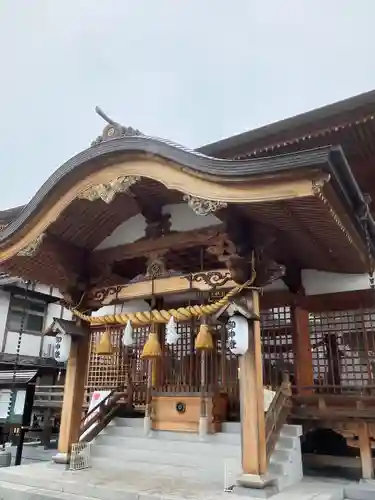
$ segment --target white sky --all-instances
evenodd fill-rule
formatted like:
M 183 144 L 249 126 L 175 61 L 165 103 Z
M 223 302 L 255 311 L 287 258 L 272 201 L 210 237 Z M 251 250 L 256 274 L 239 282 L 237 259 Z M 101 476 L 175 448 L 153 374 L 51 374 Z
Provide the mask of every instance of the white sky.
M 102 130 L 105 124 L 93 111 L 98 104 L 115 120 L 139 129 L 148 134 L 164 137 L 194 147 L 375 88 L 375 37 L 373 33 L 375 0 L 74 0 L 0 0 L 0 36 L 1 58 L 0 85 L 1 209 L 27 202 L 53 171 L 77 152 L 85 148 Z

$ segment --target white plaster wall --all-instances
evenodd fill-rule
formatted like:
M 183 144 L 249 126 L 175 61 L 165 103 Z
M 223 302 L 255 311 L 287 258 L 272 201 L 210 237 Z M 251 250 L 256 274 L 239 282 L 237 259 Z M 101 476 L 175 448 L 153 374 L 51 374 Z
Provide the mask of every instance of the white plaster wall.
M 116 314 L 130 312 L 137 312 L 146 311 L 150 310 L 150 306 L 146 301 L 142 300 L 134 300 L 132 301 L 128 301 L 121 304 L 111 305 L 103 307 L 94 312 L 93 312 L 92 316 L 99 316 Z
M 219 219 L 213 215 L 201 216 L 196 215 L 193 211 L 187 204 L 174 204 L 163 206 L 163 214 L 169 213 L 171 216 L 171 231 L 187 231 L 216 225 L 222 223 Z M 142 214 L 137 214 L 121 224 L 107 237 L 96 247 L 96 250 L 100 250 L 134 242 L 145 236 L 146 222 Z
M 23 333 L 22 337 L 21 346 L 19 351 L 21 355 L 34 356 L 39 356 L 42 337 L 41 335 L 32 335 Z M 17 332 L 8 331 L 5 346 L 4 352 L 11 354 L 16 354 L 19 335 L 19 333 Z
M 369 278 L 367 274 L 350 274 L 332 273 L 308 269 L 302 270 L 302 282 L 307 295 L 312 295 L 336 293 L 340 292 L 362 290 L 369 289 Z
M 43 357 L 53 357 L 53 347 L 56 340 L 52 337 L 44 337 L 41 335 L 32 335 L 23 333 L 22 337 L 20 355 L 39 356 L 41 351 Z M 4 338 L 11 293 L 0 289 L 0 350 L 2 345 Z M 47 328 L 52 322 L 54 317 L 63 318 L 68 320 L 72 319 L 72 313 L 68 310 L 64 308 L 59 304 L 51 303 L 47 307 L 47 311 L 44 323 L 44 328 Z M 18 332 L 8 331 L 4 349 L 4 353 L 15 354 L 17 351 L 17 347 L 19 335 Z M 46 295 L 51 295 L 51 286 L 39 284 L 35 286 L 35 290 Z M 61 296 L 57 288 L 52 288 L 52 294 L 55 296 Z
M 196 229 L 200 229 L 211 226 L 221 224 L 221 221 L 215 216 L 211 214 L 204 216 L 196 215 L 192 209 L 185 203 L 177 204 L 165 205 L 163 208 L 163 214 L 169 213 L 171 216 L 171 231 L 187 231 Z
M 72 313 L 61 305 L 57 303 L 50 303 L 47 307 L 47 312 L 45 320 L 45 324 L 44 326 L 46 330 L 53 322 L 53 319 L 56 318 L 71 320 L 72 318 Z

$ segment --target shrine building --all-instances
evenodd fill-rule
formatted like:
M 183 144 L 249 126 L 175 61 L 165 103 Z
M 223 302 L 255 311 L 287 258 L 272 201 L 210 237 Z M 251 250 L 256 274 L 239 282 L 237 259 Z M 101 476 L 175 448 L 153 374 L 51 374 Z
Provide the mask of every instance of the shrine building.
M 69 462 L 74 444 L 91 442 L 95 468 L 105 467 L 100 459 L 116 456 L 118 469 L 146 463 L 147 454 L 161 464 L 171 465 L 161 451 L 169 442 L 175 462 L 192 472 L 195 464 L 216 478 L 227 459 L 237 460 L 235 484 L 242 488 L 284 488 L 303 479 L 301 447 L 309 465 L 354 463 L 361 478 L 372 479 L 374 474 L 372 446 L 375 436 L 375 298 L 374 282 L 375 228 L 371 198 L 375 198 L 375 91 L 193 150 L 118 124 L 99 111 L 108 124 L 92 145 L 64 163 L 0 231 L 0 269 L 12 276 L 58 288 L 71 320 L 56 318 L 44 335 L 56 336 L 55 359 L 67 363 L 57 462 Z M 334 432 L 348 452 L 309 449 L 309 437 L 317 432 Z M 97 414 L 88 408 L 94 394 L 102 394 Z M 134 444 L 136 435 L 145 442 L 143 452 Z

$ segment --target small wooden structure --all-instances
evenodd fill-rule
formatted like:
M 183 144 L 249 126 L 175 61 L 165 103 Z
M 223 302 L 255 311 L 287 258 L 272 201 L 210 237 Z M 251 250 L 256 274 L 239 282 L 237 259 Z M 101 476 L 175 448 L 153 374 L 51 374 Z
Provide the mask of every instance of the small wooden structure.
M 374 389 L 374 298 L 372 290 L 310 293 L 315 281 L 322 283 L 362 276 L 372 270 L 375 238 L 375 225 L 366 198 L 353 177 L 347 158 L 341 148 L 329 146 L 264 158 L 216 159 L 162 140 L 148 137 L 111 121 L 93 145 L 64 164 L 8 226 L 0 232 L 0 265 L 11 274 L 57 286 L 62 292 L 65 305 L 72 310 L 81 334 L 72 338 L 63 399 L 59 452 L 66 457 L 72 444 L 78 441 L 82 427 L 82 406 L 86 394 L 99 390 L 111 391 L 109 410 L 101 406 L 102 426 L 125 405 L 144 412 L 152 429 L 197 432 L 217 432 L 223 420 L 242 419 L 242 466 L 244 474 L 263 475 L 281 427 L 289 418 L 304 423 L 305 427 L 326 426 L 336 429 L 360 447 L 364 477 L 372 477 L 371 448 L 375 419 L 372 415 Z M 233 354 L 231 340 L 218 315 L 235 297 L 248 312 L 248 349 L 240 356 Z M 277 397 L 264 412 L 264 386 L 274 389 Z M 171 319 L 177 341 L 168 340 Z M 210 336 L 201 344 L 197 339 L 207 328 Z

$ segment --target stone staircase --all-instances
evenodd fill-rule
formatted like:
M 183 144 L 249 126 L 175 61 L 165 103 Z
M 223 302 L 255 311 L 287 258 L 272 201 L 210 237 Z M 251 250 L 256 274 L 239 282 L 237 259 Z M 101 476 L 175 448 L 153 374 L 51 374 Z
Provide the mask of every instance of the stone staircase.
M 130 468 L 147 473 L 152 469 L 158 468 L 160 474 L 164 474 L 171 477 L 184 477 L 212 483 L 221 488 L 234 485 L 238 476 L 241 472 L 241 466 L 240 423 L 224 423 L 222 432 L 208 436 L 203 440 L 197 435 L 189 433 L 183 433 L 152 431 L 149 436 L 144 436 L 143 419 L 135 419 L 117 418 L 106 427 L 95 440 L 91 448 L 93 466 L 113 469 Z M 303 475 L 300 443 L 301 427 L 293 425 L 284 425 L 269 464 L 268 475 L 272 477 L 275 491 L 280 491 L 301 481 Z
M 198 500 L 226 500 L 228 495 L 223 488 L 234 485 L 240 471 L 240 425 L 235 423 L 224 424 L 223 432 L 212 435 L 203 440 L 196 434 L 153 431 L 148 437 L 144 435 L 143 419 L 116 418 L 99 434 L 91 446 L 92 468 L 78 471 L 68 471 L 63 466 L 50 463 L 39 463 L 17 467 L 0 468 L 0 500 L 164 500 L 168 498 L 175 500 L 190 498 Z M 300 442 L 300 427 L 284 425 L 270 463 L 268 475 L 274 480 L 273 486 L 266 490 L 243 489 L 235 487 L 229 498 L 241 500 L 239 495 L 261 498 L 277 493 L 301 481 L 302 473 Z M 302 484 L 297 489 L 303 491 L 307 488 Z

